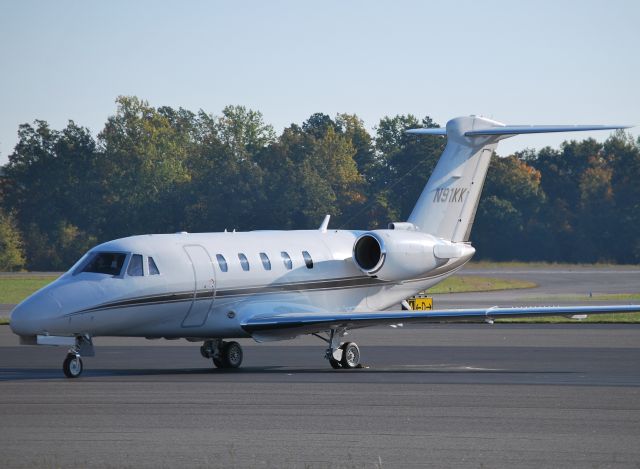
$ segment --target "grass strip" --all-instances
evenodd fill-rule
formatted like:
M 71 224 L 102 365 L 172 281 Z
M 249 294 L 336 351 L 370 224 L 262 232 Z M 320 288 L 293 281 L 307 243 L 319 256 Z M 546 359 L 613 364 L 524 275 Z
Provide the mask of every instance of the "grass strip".
M 34 292 L 55 280 L 58 276 L 42 276 L 38 277 L 16 276 L 2 276 L 0 279 L 0 303 L 7 304 L 17 304 Z
M 513 279 L 498 278 L 479 276 L 454 276 L 450 277 L 426 291 L 427 294 L 441 294 L 452 293 L 475 292 L 532 288 L 538 286 L 535 283 L 521 280 Z

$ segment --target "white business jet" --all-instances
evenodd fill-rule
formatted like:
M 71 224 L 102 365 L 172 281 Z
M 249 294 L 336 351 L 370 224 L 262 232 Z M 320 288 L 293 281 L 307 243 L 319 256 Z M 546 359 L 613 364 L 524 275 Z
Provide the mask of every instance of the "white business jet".
M 94 356 L 93 338 L 100 336 L 126 336 L 175 339 L 203 342 L 200 352 L 218 368 L 238 368 L 244 355 L 239 344 L 225 339 L 250 337 L 260 342 L 290 339 L 307 333 L 326 341 L 326 357 L 333 368 L 353 369 L 360 365 L 360 351 L 355 342 L 342 342 L 348 330 L 370 326 L 455 321 L 492 321 L 496 318 L 551 315 L 571 315 L 639 311 L 640 306 L 527 307 L 420 311 L 386 309 L 436 284 L 460 269 L 474 254 L 469 237 L 489 163 L 499 141 L 518 134 L 618 129 L 628 126 L 508 126 L 486 118 L 473 116 L 452 119 L 445 128 L 408 130 L 410 134 L 447 136 L 447 146 L 408 220 L 390 224 L 388 229 L 365 231 L 328 229 L 329 215 L 317 230 L 155 234 L 129 237 L 107 242 L 88 251 L 71 269 L 54 282 L 27 298 L 13 310 L 10 325 L 23 344 L 62 345 L 70 347 L 62 369 L 68 378 L 78 377 L 83 371 L 81 356 Z

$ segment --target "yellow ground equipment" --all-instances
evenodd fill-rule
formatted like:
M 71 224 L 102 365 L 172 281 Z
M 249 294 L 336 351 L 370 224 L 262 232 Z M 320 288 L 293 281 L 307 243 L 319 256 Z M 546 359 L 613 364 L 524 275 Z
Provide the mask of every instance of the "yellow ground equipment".
M 417 296 L 412 297 L 407 300 L 412 310 L 425 311 L 433 309 L 433 298 L 422 294 L 415 295 Z

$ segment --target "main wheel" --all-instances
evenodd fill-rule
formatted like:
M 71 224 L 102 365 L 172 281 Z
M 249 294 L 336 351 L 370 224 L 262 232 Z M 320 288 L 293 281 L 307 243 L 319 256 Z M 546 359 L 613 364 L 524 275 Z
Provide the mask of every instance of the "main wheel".
M 76 356 L 75 354 L 69 353 L 65 359 L 63 363 L 63 371 L 66 377 L 71 378 L 76 378 L 80 376 L 83 370 L 83 366 L 81 358 Z
M 218 358 L 212 358 L 213 363 L 216 368 L 223 368 L 223 362 Z
M 222 364 L 224 368 L 237 368 L 241 365 L 243 358 L 243 352 L 241 346 L 237 342 L 233 341 L 224 344 L 222 352 Z
M 360 360 L 360 354 L 359 349 L 356 343 L 352 342 L 347 342 L 341 346 L 343 352 L 341 362 L 342 367 L 348 369 L 352 369 L 358 367 Z
M 211 358 L 210 351 L 210 350 L 206 345 L 206 343 L 200 347 L 200 352 L 203 358 Z
M 334 369 L 338 369 L 342 368 L 341 362 L 332 357 L 330 357 L 329 360 L 329 362 L 332 368 Z

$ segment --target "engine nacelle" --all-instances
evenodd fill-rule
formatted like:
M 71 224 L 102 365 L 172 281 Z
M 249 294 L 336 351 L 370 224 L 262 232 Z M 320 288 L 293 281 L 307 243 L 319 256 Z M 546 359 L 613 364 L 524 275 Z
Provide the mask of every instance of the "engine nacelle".
M 416 278 L 446 263 L 448 259 L 464 257 L 468 260 L 476 250 L 469 245 L 461 243 L 450 243 L 421 232 L 400 230 L 375 230 L 364 233 L 357 238 L 353 248 L 353 259 L 357 266 L 368 275 L 391 281 L 398 281 Z

